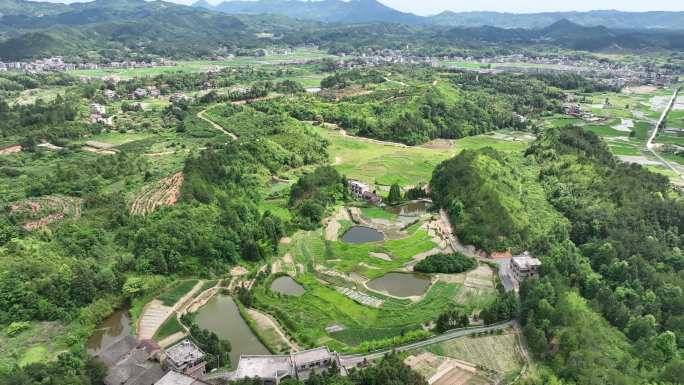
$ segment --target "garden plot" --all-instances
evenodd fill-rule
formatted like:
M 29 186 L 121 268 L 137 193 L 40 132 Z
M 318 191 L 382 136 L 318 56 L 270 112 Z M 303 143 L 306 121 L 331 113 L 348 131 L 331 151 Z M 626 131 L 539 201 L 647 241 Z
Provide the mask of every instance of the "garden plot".
M 178 172 L 170 177 L 161 180 L 153 184 L 145 186 L 140 192 L 134 200 L 129 213 L 136 215 L 145 215 L 151 213 L 161 206 L 170 206 L 176 203 L 180 196 L 180 189 L 184 180 L 184 176 L 182 172 Z
M 363 305 L 378 308 L 383 305 L 384 301 L 375 297 L 371 296 L 349 288 L 335 287 L 339 292 L 351 299 Z
M 29 231 L 38 229 L 60 220 L 71 218 L 80 219 L 82 200 L 79 198 L 60 196 L 54 195 L 28 199 L 18 202 L 10 204 L 9 209 L 9 215 L 15 217 L 19 223 L 23 223 L 22 227 Z
M 517 332 L 510 332 L 500 335 L 491 335 L 480 337 L 476 337 L 458 338 L 428 347 L 428 351 L 437 355 L 465 361 L 490 369 L 503 374 L 508 373 L 512 373 L 520 371 L 523 365 L 523 358 L 518 340 Z
M 427 379 L 429 385 L 465 385 L 486 384 L 491 382 L 485 377 L 478 374 L 476 367 L 471 364 L 444 357 L 441 357 L 428 352 L 424 352 L 417 355 L 412 355 L 406 358 L 404 363 Z

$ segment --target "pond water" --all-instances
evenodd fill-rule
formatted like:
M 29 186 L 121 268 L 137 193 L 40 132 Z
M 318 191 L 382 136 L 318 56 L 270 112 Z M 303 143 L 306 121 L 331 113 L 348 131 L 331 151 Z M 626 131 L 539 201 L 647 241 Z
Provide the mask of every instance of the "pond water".
M 232 297 L 218 294 L 211 298 L 203 307 L 199 309 L 196 315 L 196 321 L 199 326 L 215 333 L 222 339 L 228 340 L 232 346 L 232 350 L 230 353 L 231 363 L 234 368 L 237 364 L 241 354 L 271 354 L 268 350 L 256 337 L 240 314 L 239 310 Z
M 398 206 L 391 207 L 387 208 L 388 211 L 401 216 L 419 216 L 427 211 L 431 204 L 425 201 L 411 201 L 411 202 Z
M 305 289 L 298 283 L 294 279 L 289 276 L 282 276 L 275 279 L 272 283 L 270 287 L 271 290 L 282 294 L 296 296 L 300 296 L 305 293 Z
M 86 348 L 88 353 L 93 355 L 99 353 L 101 349 L 108 346 L 131 333 L 131 321 L 128 315 L 128 307 L 117 310 L 104 320 L 88 339 L 86 343 Z
M 346 243 L 355 244 L 371 242 L 375 242 L 384 240 L 384 234 L 377 230 L 369 227 L 361 226 L 353 226 L 343 234 L 341 240 Z
M 428 276 L 418 274 L 402 273 L 396 273 L 392 272 L 373 280 L 367 283 L 367 286 L 372 289 L 381 292 L 386 292 L 393 296 L 405 298 L 405 297 L 418 296 L 422 295 L 426 292 L 432 282 Z

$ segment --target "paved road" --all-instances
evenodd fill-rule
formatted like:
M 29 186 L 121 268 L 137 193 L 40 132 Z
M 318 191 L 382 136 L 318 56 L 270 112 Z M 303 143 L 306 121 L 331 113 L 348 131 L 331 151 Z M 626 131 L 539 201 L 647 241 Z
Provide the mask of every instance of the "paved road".
M 675 101 L 676 101 L 679 90 L 679 88 L 675 88 L 672 96 L 669 102 L 663 112 L 660 118 L 656 124 L 653 131 L 646 144 L 646 149 L 651 152 L 653 156 L 657 158 L 661 163 L 674 172 L 682 179 L 684 180 L 684 176 L 671 164 L 659 155 L 654 149 L 654 141 L 660 128 L 662 127 Z
M 386 350 L 365 355 L 344 355 L 340 357 L 343 366 L 348 367 L 353 366 L 365 360 L 373 360 L 378 359 L 393 351 L 397 351 L 401 352 L 423 347 L 430 345 L 448 341 L 457 338 L 465 336 L 493 330 L 502 330 L 515 325 L 515 321 L 509 321 L 487 326 L 453 330 L 433 337 L 425 340 Z

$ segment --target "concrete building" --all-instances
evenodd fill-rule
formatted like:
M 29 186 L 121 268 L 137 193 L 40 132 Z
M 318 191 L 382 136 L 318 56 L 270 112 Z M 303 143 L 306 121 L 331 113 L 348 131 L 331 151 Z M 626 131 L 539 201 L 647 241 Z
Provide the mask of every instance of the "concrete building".
M 325 347 L 312 349 L 293 353 L 289 355 L 245 355 L 241 356 L 236 371 L 231 373 L 230 380 L 233 381 L 248 378 L 260 378 L 263 385 L 278 385 L 282 381 L 286 379 L 294 379 L 305 381 L 310 377 L 312 373 L 319 373 L 328 370 L 334 362 L 344 376 L 347 373 L 340 363 L 339 355 L 335 352 L 331 352 Z
M 156 385 L 210 385 L 209 383 L 205 382 L 193 377 L 189 376 L 185 374 L 172 371 L 169 371 L 158 381 L 153 384 Z
M 166 357 L 165 364 L 168 369 L 195 377 L 201 377 L 205 372 L 205 368 L 206 364 L 205 360 L 206 354 L 200 349 L 190 340 L 184 340 L 176 344 L 166 350 Z
M 519 282 L 521 282 L 528 278 L 539 278 L 539 270 L 541 266 L 540 260 L 532 256 L 527 252 L 527 251 L 522 254 L 517 256 L 512 257 L 511 262 L 511 271 L 514 278 Z
M 90 106 L 90 110 L 91 114 L 97 114 L 102 115 L 106 114 L 106 107 L 100 104 L 96 103 L 91 103 Z
M 353 180 L 349 180 L 348 183 L 349 187 L 351 191 L 356 197 L 361 198 L 362 198 L 365 193 L 369 193 L 372 191 L 371 190 L 369 186 L 359 181 Z
M 158 360 L 162 358 L 163 351 L 154 341 L 148 340 L 139 343 L 133 336 L 127 336 L 104 348 L 97 356 L 108 368 L 108 373 L 104 380 L 105 385 L 148 385 L 153 384 L 164 376 L 164 371 Z
M 106 89 L 103 94 L 104 94 L 105 97 L 109 99 L 114 99 L 118 96 L 116 92 L 112 90 Z

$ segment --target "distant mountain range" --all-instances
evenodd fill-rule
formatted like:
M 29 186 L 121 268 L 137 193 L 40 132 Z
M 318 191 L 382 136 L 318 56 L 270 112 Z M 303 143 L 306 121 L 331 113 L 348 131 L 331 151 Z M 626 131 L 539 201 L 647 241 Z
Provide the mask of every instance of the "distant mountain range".
M 595 51 L 618 50 L 642 50 L 654 48 L 659 48 L 671 50 L 684 50 L 684 31 L 668 30 L 645 30 L 611 29 L 601 26 L 582 26 L 566 19 L 562 19 L 547 27 L 535 29 L 512 28 L 508 29 L 488 26 L 470 27 L 456 27 L 440 33 L 432 40 L 437 44 L 443 44 L 447 42 L 454 44 L 460 42 L 467 46 L 475 46 L 482 43 L 520 45 L 547 45 L 579 50 Z
M 200 0 L 193 5 L 230 14 L 272 14 L 285 16 L 295 19 L 305 19 L 326 22 L 352 23 L 373 22 L 386 22 L 412 24 L 423 23 L 425 19 L 416 15 L 399 11 L 384 5 L 376 0 L 318 0 L 314 1 L 300 0 L 261 0 L 253 1 L 247 0 L 225 1 L 215 6 L 210 5 L 206 0 Z
M 161 1 L 129 0 L 97 0 L 85 3 L 57 4 L 19 0 L 0 0 L 0 61 L 11 61 L 59 55 L 81 59 L 117 60 L 160 56 L 172 58 L 185 58 L 206 56 L 228 50 L 262 48 L 277 45 L 315 45 L 337 52 L 348 52 L 369 47 L 400 49 L 407 46 L 425 52 L 438 52 L 445 48 L 481 50 L 487 47 L 508 50 L 531 45 L 542 45 L 582 50 L 684 50 L 684 30 L 662 29 L 665 20 L 675 20 L 678 13 L 660 13 L 660 24 L 645 16 L 649 24 L 642 24 L 640 30 L 581 25 L 568 19 L 560 19 L 542 27 L 506 29 L 495 25 L 479 25 L 474 19 L 463 25 L 438 24 L 435 19 L 399 12 L 374 0 L 332 0 L 310 1 L 286 0 L 232 1 L 213 7 L 205 1 L 189 6 Z M 607 20 L 611 11 L 582 14 L 603 14 Z M 636 14 L 615 13 L 624 17 Z
M 200 0 L 193 5 L 230 14 L 275 14 L 297 19 L 314 20 L 324 22 L 356 23 L 373 21 L 412 24 L 425 24 L 455 27 L 469 27 L 490 26 L 502 28 L 518 28 L 537 29 L 546 27 L 564 19 L 583 26 L 604 26 L 608 28 L 627 29 L 684 29 L 684 12 L 626 12 L 611 10 L 606 10 L 583 12 L 555 12 L 522 14 L 491 12 L 456 12 L 446 11 L 434 16 L 423 17 L 398 11 L 374 0 L 229 0 L 213 6 L 205 0 Z
M 684 12 L 627 12 L 612 10 L 600 10 L 584 12 L 554 12 L 521 14 L 493 12 L 456 12 L 446 11 L 428 18 L 431 24 L 458 27 L 475 27 L 488 25 L 503 28 L 520 28 L 535 29 L 547 27 L 561 20 L 567 20 L 583 26 L 602 26 L 613 29 L 684 29 Z

